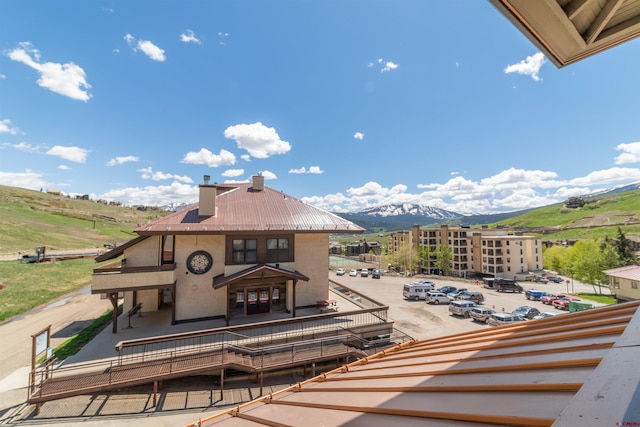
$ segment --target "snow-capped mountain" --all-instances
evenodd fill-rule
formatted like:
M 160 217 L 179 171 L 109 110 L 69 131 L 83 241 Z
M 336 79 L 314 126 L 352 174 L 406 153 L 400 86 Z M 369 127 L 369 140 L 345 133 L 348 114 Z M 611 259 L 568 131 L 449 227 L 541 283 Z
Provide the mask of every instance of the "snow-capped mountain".
M 417 204 L 406 203 L 404 204 L 391 204 L 378 206 L 364 209 L 358 214 L 363 215 L 381 217 L 399 216 L 406 215 L 425 217 L 440 220 L 446 220 L 460 217 L 461 215 L 457 213 L 429 206 Z

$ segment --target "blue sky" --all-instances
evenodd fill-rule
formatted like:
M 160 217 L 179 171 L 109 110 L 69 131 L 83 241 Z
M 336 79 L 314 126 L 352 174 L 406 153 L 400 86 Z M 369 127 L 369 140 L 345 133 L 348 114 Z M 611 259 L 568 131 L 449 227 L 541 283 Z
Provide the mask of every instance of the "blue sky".
M 327 210 L 356 212 L 371 206 L 390 203 L 419 203 L 462 213 L 507 212 L 559 202 L 570 196 L 640 181 L 640 128 L 637 75 L 640 41 L 634 40 L 559 70 L 487 1 L 343 1 L 261 0 L 209 1 L 4 1 L 0 2 L 0 184 L 40 190 L 57 189 L 68 195 L 84 194 L 128 204 L 158 205 L 195 202 L 203 175 L 210 175 L 213 183 L 244 181 L 261 172 L 269 186 Z

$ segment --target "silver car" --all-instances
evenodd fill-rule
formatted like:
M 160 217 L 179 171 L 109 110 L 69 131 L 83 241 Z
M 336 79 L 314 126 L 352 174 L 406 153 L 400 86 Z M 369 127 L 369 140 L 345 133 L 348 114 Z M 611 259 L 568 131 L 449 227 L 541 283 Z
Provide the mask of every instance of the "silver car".
M 437 305 L 442 303 L 443 304 L 450 304 L 450 300 L 446 293 L 440 292 L 427 292 L 425 299 L 427 304 L 433 304 Z

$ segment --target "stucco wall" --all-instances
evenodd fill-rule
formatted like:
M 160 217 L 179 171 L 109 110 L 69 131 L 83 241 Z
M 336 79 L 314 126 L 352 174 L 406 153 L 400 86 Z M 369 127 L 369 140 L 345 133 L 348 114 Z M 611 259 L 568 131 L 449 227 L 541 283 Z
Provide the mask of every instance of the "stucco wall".
M 629 279 L 621 278 L 610 278 L 610 289 L 611 293 L 615 294 L 618 299 L 627 301 L 636 300 L 640 300 L 640 289 L 636 289 L 632 288 L 632 282 L 636 283 L 636 287 L 640 288 L 640 281 L 633 281 Z M 612 283 L 613 280 L 617 281 L 620 287 L 616 289 Z
M 222 315 L 226 314 L 226 288 L 214 290 L 212 286 L 214 276 L 224 273 L 224 258 L 225 240 L 224 236 L 214 235 L 184 236 L 176 236 L 175 250 L 176 274 L 177 279 L 175 308 L 177 321 Z M 198 275 L 190 273 L 186 266 L 188 256 L 193 252 L 199 250 L 207 251 L 213 257 L 213 266 L 208 272 Z
M 310 278 L 309 282 L 300 281 L 297 283 L 296 292 L 297 306 L 315 305 L 316 301 L 328 298 L 328 282 L 329 260 L 327 252 L 330 237 L 326 234 L 296 234 L 295 241 L 295 269 Z

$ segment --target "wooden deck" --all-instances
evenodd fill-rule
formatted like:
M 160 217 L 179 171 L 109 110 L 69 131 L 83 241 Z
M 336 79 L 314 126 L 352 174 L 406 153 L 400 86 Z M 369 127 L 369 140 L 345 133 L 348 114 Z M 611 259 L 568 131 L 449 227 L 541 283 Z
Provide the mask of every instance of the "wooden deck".
M 263 349 L 253 354 L 221 348 L 217 350 L 187 354 L 164 359 L 119 365 L 103 364 L 63 367 L 53 370 L 38 369 L 34 373 L 34 386 L 30 388 L 28 402 L 34 404 L 79 395 L 91 394 L 181 377 L 228 368 L 251 373 L 255 373 L 288 368 L 314 362 L 344 358 L 357 358 L 365 356 L 362 351 L 342 343 L 310 345 L 296 350 L 294 344 L 289 348 L 279 347 L 277 351 L 270 352 Z

